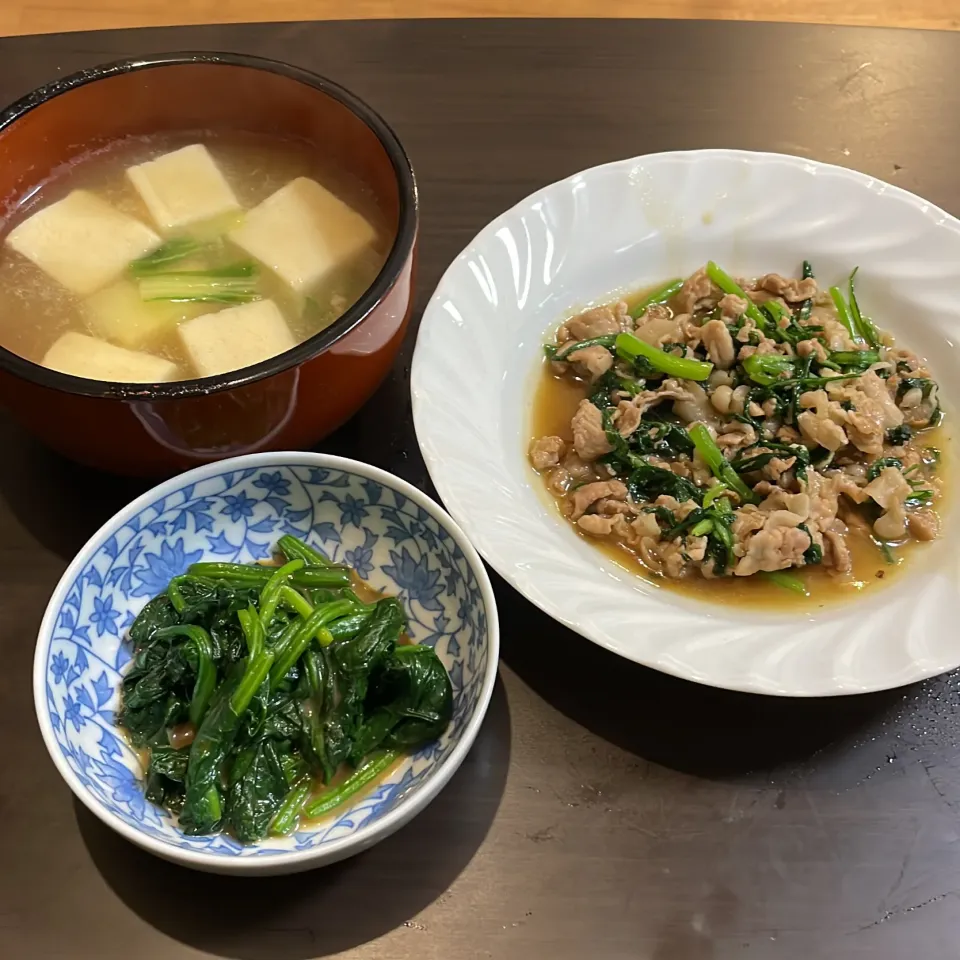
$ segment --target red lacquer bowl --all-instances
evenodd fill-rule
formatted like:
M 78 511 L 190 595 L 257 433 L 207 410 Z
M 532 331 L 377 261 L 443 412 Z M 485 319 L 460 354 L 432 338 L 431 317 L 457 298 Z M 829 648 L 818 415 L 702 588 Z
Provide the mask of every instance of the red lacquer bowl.
M 369 398 L 388 371 L 403 338 L 410 314 L 418 218 L 417 190 L 411 165 L 396 135 L 374 111 L 337 84 L 291 65 L 243 55 L 198 52 L 134 59 L 87 70 L 34 91 L 0 113 L 0 205 L 5 221 L 0 237 L 13 224 L 16 207 L 65 162 L 123 137 L 200 129 L 264 134 L 313 143 L 333 162 L 354 174 L 374 193 L 394 234 L 392 248 L 378 277 L 358 301 L 330 327 L 287 352 L 259 364 L 219 376 L 156 385 L 117 384 L 85 379 L 51 371 L 0 347 L 0 402 L 26 427 L 67 457 L 108 471 L 145 476 L 166 474 L 208 461 L 263 450 L 308 448 L 345 421 Z

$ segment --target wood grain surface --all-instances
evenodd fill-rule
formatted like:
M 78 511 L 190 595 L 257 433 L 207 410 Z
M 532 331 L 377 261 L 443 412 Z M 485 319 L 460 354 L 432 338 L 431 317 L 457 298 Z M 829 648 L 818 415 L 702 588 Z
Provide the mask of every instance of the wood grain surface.
M 454 0 L 252 0 L 16 0 L 4 0 L 0 6 L 0 36 L 50 32 L 186 24 L 337 19 L 459 17 L 574 17 L 591 16 L 755 20 L 951 29 L 960 28 L 960 8 L 955 0 L 847 0 L 842 4 L 832 0 L 610 0 Z
M 33 717 L 31 666 L 36 629 L 54 584 L 86 537 L 143 487 L 73 467 L 48 453 L 0 414 L 0 851 L 0 956 L 21 960 L 301 960 L 332 956 L 373 960 L 956 960 L 960 902 L 960 674 L 873 696 L 797 701 L 732 694 L 673 679 L 624 661 L 557 625 L 498 581 L 503 650 L 500 677 L 480 739 L 448 787 L 413 823 L 360 857 L 311 874 L 265 880 L 208 877 L 171 866 L 134 849 L 75 802 L 48 758 Z M 658 150 L 721 146 L 783 151 L 857 167 L 960 214 L 960 133 L 941 119 L 960 113 L 960 35 L 751 24 L 485 21 L 477 23 L 397 22 L 201 28 L 0 40 L 0 100 L 7 101 L 54 76 L 132 53 L 223 47 L 288 60 L 336 78 L 368 101 L 394 125 L 418 169 L 423 213 L 418 304 L 422 307 L 446 265 L 488 220 L 542 184 L 606 160 Z M 410 421 L 408 379 L 413 335 L 379 394 L 322 449 L 372 462 L 430 489 Z

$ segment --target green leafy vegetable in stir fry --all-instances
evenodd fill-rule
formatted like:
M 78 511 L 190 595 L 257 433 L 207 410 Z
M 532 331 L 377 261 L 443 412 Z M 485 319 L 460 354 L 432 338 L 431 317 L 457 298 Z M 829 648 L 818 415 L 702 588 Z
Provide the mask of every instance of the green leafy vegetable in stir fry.
M 286 562 L 278 567 L 224 563 L 197 563 L 148 603 L 129 629 L 135 658 L 123 681 L 119 720 L 134 746 L 149 752 L 145 787 L 148 799 L 178 814 L 181 828 L 190 836 L 227 830 L 243 843 L 255 843 L 269 833 L 285 834 L 295 830 L 301 818 L 324 815 L 382 774 L 399 756 L 443 735 L 452 716 L 452 687 L 446 670 L 432 648 L 401 642 L 407 621 L 398 599 L 386 597 L 365 604 L 352 588 L 349 569 L 334 565 L 302 541 L 286 535 L 278 543 Z M 333 780 L 343 769 L 347 776 L 340 783 Z
M 908 539 L 929 540 L 938 535 L 939 457 L 923 435 L 942 420 L 937 384 L 919 357 L 897 346 L 860 309 L 853 271 L 847 283 L 821 292 L 810 264 L 804 263 L 799 280 L 770 273 L 755 280 L 735 279 L 712 261 L 684 281 L 669 281 L 632 305 L 620 302 L 594 308 L 564 322 L 545 349 L 552 374 L 583 385 L 582 398 L 565 435 L 539 437 L 532 445 L 530 458 L 581 533 L 622 544 L 653 572 L 669 578 L 763 575 L 786 590 L 807 594 L 805 583 L 788 570 L 817 566 L 848 575 L 852 565 L 849 538 L 854 531 L 870 536 L 887 557 Z

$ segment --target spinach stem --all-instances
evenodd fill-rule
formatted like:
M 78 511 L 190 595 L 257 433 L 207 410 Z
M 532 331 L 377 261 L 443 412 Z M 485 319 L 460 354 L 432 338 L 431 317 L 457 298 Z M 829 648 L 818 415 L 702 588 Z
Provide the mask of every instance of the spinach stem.
M 697 381 L 706 381 L 714 368 L 712 363 L 674 356 L 628 333 L 620 333 L 615 340 L 615 349 L 622 359 L 634 361 L 641 357 L 648 361 L 655 369 L 672 377 Z
M 678 293 L 684 283 L 683 279 L 674 279 L 652 291 L 631 307 L 629 314 L 632 319 L 637 319 L 643 315 L 650 306 L 665 302 Z
M 716 478 L 724 483 L 738 495 L 742 503 L 750 503 L 757 502 L 754 494 L 729 463 L 714 440 L 705 424 L 701 423 L 692 424 L 688 431 L 697 451 Z
M 327 646 L 333 639 L 328 632 L 321 634 L 320 630 L 329 622 L 352 612 L 356 605 L 350 600 L 337 600 L 317 607 L 286 640 L 284 646 L 275 650 L 275 660 L 270 672 L 271 686 L 277 685 L 300 658 L 316 634 L 321 646 Z
M 859 268 L 857 266 L 851 273 L 848 283 L 848 293 L 850 309 L 853 325 L 860 337 L 876 350 L 882 345 L 879 333 L 870 319 L 862 315 L 856 296 L 855 287 L 855 279 Z
M 325 659 L 319 650 L 308 647 L 303 656 L 303 663 L 311 696 L 313 700 L 312 709 L 319 710 L 324 707 L 324 680 L 327 667 Z
M 860 337 L 854 326 L 850 311 L 842 293 L 837 286 L 833 286 L 828 290 L 833 301 L 839 321 L 846 329 L 855 343 L 860 341 Z
M 222 817 L 222 805 L 220 793 L 215 786 L 211 786 L 206 792 L 205 799 L 209 813 L 209 815 L 214 822 L 219 823 Z
M 273 567 L 221 562 L 200 562 L 191 565 L 188 569 L 188 575 L 217 580 L 224 580 L 240 585 L 263 585 L 272 577 L 277 568 Z M 295 571 L 290 578 L 290 583 L 299 587 L 329 588 L 350 586 L 350 571 L 348 567 L 330 565 L 324 568 L 309 567 Z
M 704 495 L 702 504 L 705 509 L 719 497 L 730 488 L 725 482 L 721 481 L 708 489 Z
M 264 629 L 268 629 L 279 603 L 281 589 L 289 580 L 293 574 L 304 567 L 304 561 L 297 557 L 280 567 L 273 573 L 264 586 L 260 595 L 260 612 L 259 617 Z
M 783 571 L 764 571 L 761 575 L 766 579 L 778 586 L 782 588 L 803 596 L 810 596 L 810 592 L 803 580 L 798 577 Z
M 280 587 L 278 599 L 291 608 L 301 617 L 305 619 L 311 615 L 314 609 L 313 605 L 298 591 L 287 584 L 284 584 Z
M 329 628 L 323 627 L 317 630 L 315 635 L 323 647 L 335 641 L 354 635 L 371 617 L 375 608 L 375 605 L 365 605 L 350 592 L 343 600 L 349 603 L 351 612 L 332 623 Z M 297 591 L 288 585 L 283 585 L 280 590 L 280 600 L 295 611 L 302 619 L 308 619 L 316 608 Z
M 341 804 L 385 772 L 401 755 L 399 750 L 387 750 L 382 753 L 373 755 L 361 766 L 354 771 L 343 783 L 320 794 L 304 809 L 306 817 L 315 818 L 327 813 Z
M 840 351 L 829 353 L 829 361 L 839 367 L 854 366 L 862 367 L 864 369 L 875 363 L 879 362 L 880 358 L 879 353 L 874 350 L 855 350 L 851 351 Z
M 769 386 L 771 390 L 786 387 L 802 386 L 807 390 L 819 388 L 833 382 L 841 382 L 852 379 L 856 379 L 862 376 L 862 372 L 853 372 L 855 373 L 843 374 L 833 377 L 814 377 L 804 376 L 778 380 Z
M 307 566 L 331 567 L 331 562 L 325 556 L 302 540 L 290 534 L 280 536 L 278 543 L 279 548 L 288 560 L 301 559 Z
M 566 360 L 568 356 L 580 350 L 593 346 L 602 346 L 609 349 L 613 347 L 616 340 L 616 336 L 611 334 L 594 337 L 579 341 L 573 341 L 564 345 L 563 347 L 555 350 L 550 359 L 557 361 L 561 361 Z
M 185 574 L 171 579 L 167 588 L 167 595 L 171 603 L 178 614 L 184 611 L 186 604 L 185 600 L 180 589 L 180 586 L 186 578 Z
M 274 659 L 273 651 L 264 651 L 260 656 L 248 664 L 241 681 L 231 697 L 230 706 L 234 713 L 239 716 L 245 712 L 253 697 L 260 688 L 267 677 Z
M 711 281 L 725 293 L 737 296 L 744 300 L 748 305 L 744 314 L 753 321 L 758 330 L 765 333 L 769 324 L 763 313 L 750 299 L 746 293 L 733 278 L 723 270 L 713 261 L 709 261 L 706 267 L 707 274 Z
M 794 373 L 795 369 L 794 363 L 790 358 L 777 354 L 752 354 L 742 364 L 745 371 L 753 382 L 763 386 L 777 385 L 785 373 L 789 375 Z
M 229 705 L 237 717 L 243 713 L 267 676 L 274 659 L 274 651 L 265 649 L 265 634 L 255 607 L 251 606 L 246 609 L 239 610 L 237 614 L 247 644 L 248 654 L 245 671 L 238 686 L 234 691 Z
M 251 604 L 248 608 L 239 610 L 237 615 L 242 628 L 247 646 L 249 660 L 253 661 L 261 655 L 265 648 L 265 631 L 258 615 L 256 608 Z
M 296 782 L 286 796 L 274 817 L 269 828 L 271 834 L 278 836 L 284 836 L 292 832 L 296 826 L 300 815 L 311 791 L 312 781 L 309 776 L 305 776 Z
M 813 303 L 812 297 L 802 302 L 797 312 L 796 318 L 799 324 L 810 319 Z M 804 260 L 802 266 L 801 279 L 814 278 L 813 267 L 809 261 Z

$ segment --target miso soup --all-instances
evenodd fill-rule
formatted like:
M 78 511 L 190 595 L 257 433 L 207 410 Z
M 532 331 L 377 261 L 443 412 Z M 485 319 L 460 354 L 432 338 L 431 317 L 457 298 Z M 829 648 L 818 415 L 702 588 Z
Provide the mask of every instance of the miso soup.
M 121 140 L 67 164 L 8 216 L 0 249 L 0 345 L 35 363 L 78 376 L 113 382 L 163 382 L 218 375 L 272 358 L 328 327 L 373 283 L 385 260 L 393 237 L 371 192 L 347 171 L 331 167 L 310 144 L 252 135 L 193 133 Z

